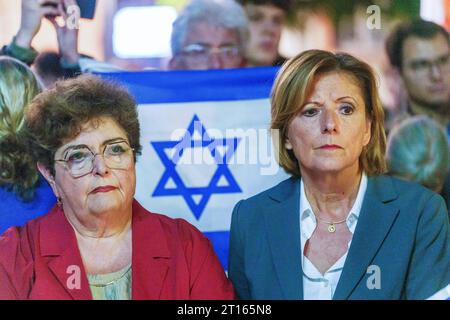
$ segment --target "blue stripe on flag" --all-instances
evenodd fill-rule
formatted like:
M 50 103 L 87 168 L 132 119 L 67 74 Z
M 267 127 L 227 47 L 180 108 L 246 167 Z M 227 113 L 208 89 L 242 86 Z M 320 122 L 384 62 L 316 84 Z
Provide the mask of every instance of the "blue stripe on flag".
M 278 67 L 262 67 L 260 68 L 254 68 L 196 71 L 155 71 L 129 72 L 100 73 L 101 77 L 116 81 L 120 78 L 120 83 L 126 86 L 134 96 L 138 104 L 188 102 L 217 101 L 249 100 L 268 98 L 269 96 Z
M 204 235 L 210 240 L 219 259 L 221 263 L 225 270 L 227 270 L 228 264 L 228 256 L 229 240 L 229 236 L 230 232 L 228 231 L 224 231 L 220 232 L 203 232 Z

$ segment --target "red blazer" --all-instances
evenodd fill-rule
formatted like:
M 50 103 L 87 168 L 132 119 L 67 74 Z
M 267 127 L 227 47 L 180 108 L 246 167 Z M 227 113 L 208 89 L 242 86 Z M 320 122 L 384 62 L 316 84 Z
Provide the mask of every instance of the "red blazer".
M 147 211 L 134 200 L 132 223 L 132 299 L 234 299 L 233 286 L 227 278 L 219 261 L 210 243 L 195 227 L 180 219 L 174 219 Z M 48 214 L 29 222 L 25 227 L 11 228 L 0 238 L 0 299 L 92 299 L 91 293 L 74 232 L 60 208 L 54 207 Z

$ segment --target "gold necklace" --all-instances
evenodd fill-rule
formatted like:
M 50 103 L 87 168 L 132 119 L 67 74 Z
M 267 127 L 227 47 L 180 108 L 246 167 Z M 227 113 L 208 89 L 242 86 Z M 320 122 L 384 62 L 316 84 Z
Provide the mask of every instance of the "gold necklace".
M 336 229 L 335 225 L 340 224 L 346 221 L 348 219 L 344 219 L 340 221 L 334 222 L 327 221 L 322 219 L 317 216 L 317 219 L 321 222 L 328 224 L 328 225 L 327 229 L 329 233 L 333 233 L 337 230 Z

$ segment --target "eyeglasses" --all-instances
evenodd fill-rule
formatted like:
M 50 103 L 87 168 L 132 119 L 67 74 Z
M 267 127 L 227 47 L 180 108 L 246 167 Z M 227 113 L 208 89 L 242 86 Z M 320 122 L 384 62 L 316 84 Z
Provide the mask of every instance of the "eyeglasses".
M 127 169 L 133 160 L 133 153 L 134 149 L 129 146 L 128 142 L 124 141 L 120 141 L 107 144 L 105 146 L 102 153 L 94 153 L 85 145 L 75 146 L 66 151 L 64 159 L 56 159 L 55 162 L 62 162 L 74 178 L 77 178 L 85 175 L 91 173 L 94 167 L 94 160 L 97 155 L 102 155 L 106 166 L 111 169 Z
M 412 61 L 409 65 L 411 69 L 415 72 L 420 73 L 431 71 L 433 66 L 437 66 L 435 67 L 438 68 L 442 71 L 446 71 L 450 69 L 450 54 L 449 54 L 442 56 L 434 60 L 427 60 L 423 59 L 423 60 Z
M 188 58 L 196 61 L 197 62 L 206 62 L 211 58 L 213 54 L 217 54 L 223 60 L 234 59 L 240 56 L 240 48 L 236 45 L 232 45 L 222 46 L 218 48 L 213 48 L 207 45 L 197 44 L 190 44 L 182 49 L 182 53 Z

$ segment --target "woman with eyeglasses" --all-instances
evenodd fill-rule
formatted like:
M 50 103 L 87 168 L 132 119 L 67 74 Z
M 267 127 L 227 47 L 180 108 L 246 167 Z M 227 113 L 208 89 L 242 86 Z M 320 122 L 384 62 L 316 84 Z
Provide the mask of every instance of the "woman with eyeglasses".
M 0 237 L 0 299 L 102 299 L 115 300 L 140 299 L 234 299 L 234 291 L 209 241 L 195 228 L 183 220 L 148 212 L 134 198 L 136 179 L 135 167 L 136 157 L 141 151 L 138 117 L 134 100 L 124 89 L 90 75 L 84 75 L 78 78 L 58 83 L 54 88 L 37 96 L 26 110 L 26 129 L 28 140 L 39 170 L 51 186 L 58 201 L 57 205 L 46 215 L 30 222 L 24 227 L 10 229 Z

